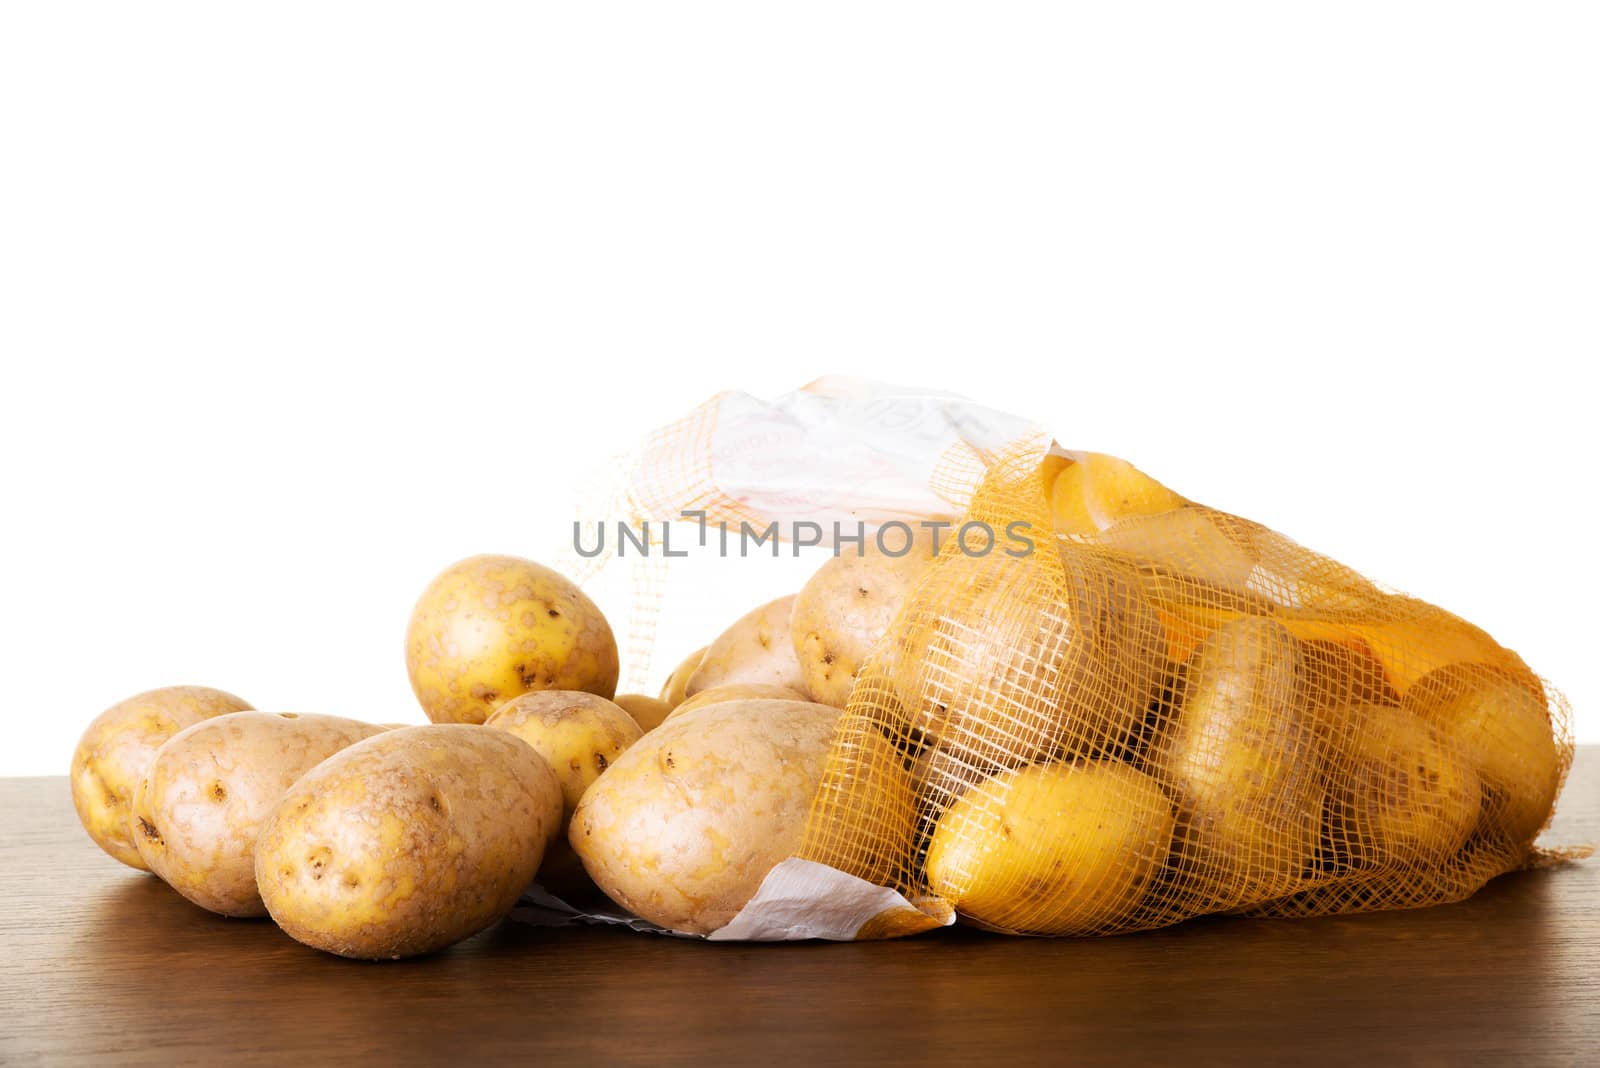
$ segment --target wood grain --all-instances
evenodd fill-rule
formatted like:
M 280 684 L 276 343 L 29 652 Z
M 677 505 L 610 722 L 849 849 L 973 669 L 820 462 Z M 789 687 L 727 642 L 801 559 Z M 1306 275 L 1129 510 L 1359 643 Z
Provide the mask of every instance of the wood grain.
M 1600 1050 L 1600 862 L 1505 876 L 1465 903 L 1426 910 L 1308 920 L 1202 919 L 1167 930 L 1098 940 L 1022 940 L 957 930 L 886 944 L 711 945 L 601 929 L 542 930 L 506 923 L 441 955 L 405 962 L 368 965 L 330 957 L 295 944 L 267 921 L 226 920 L 192 907 L 156 881 L 101 855 L 75 823 L 64 778 L 0 780 L 7 831 L 0 843 L 0 1063 L 98 1064 L 257 1063 L 370 1059 L 381 1064 L 512 1059 L 561 1063 L 1036 1063 L 1593 1063 Z M 1571 843 L 1600 839 L 1600 749 L 1582 751 L 1549 841 Z

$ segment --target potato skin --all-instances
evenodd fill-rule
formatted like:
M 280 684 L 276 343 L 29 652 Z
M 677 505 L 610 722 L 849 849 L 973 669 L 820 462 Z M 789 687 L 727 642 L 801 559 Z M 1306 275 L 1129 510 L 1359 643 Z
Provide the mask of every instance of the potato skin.
M 396 959 L 441 949 L 486 928 L 508 912 L 535 875 L 561 813 L 561 792 L 553 771 L 527 744 L 507 732 L 453 724 L 412 727 L 388 731 L 354 745 L 320 764 L 289 789 L 265 822 L 256 846 L 256 879 L 269 914 L 289 935 L 310 946 L 343 956 L 366 959 Z
M 132 829 L 131 810 L 135 792 L 158 748 L 182 729 L 218 715 L 248 710 L 253 706 L 225 691 L 198 686 L 176 686 L 147 691 L 110 706 L 88 725 L 74 752 L 70 773 L 71 794 L 79 819 L 91 838 L 109 855 L 134 869 L 149 870 L 139 854 Z
M 721 704 L 697 709 L 655 729 L 633 746 L 583 795 L 568 835 L 591 878 L 615 901 L 650 921 L 678 931 L 707 934 L 725 925 L 750 900 L 771 868 L 799 850 L 807 812 L 821 780 L 839 711 L 815 703 L 750 701 Z
M 180 731 L 157 752 L 135 795 L 133 814 L 139 852 L 148 867 L 193 904 L 230 917 L 257 917 L 267 915 L 255 882 L 254 845 L 262 821 L 289 787 L 321 761 L 352 744 L 385 731 L 384 727 L 336 717 L 245 711 L 212 718 Z
M 1351 707 L 1337 770 L 1332 774 L 1335 860 L 1370 866 L 1438 865 L 1457 852 L 1471 834 L 1479 817 L 1482 795 L 1478 773 L 1443 733 L 1410 712 L 1397 707 L 1374 705 Z
M 620 670 L 614 633 L 599 609 L 575 584 L 555 571 L 528 560 L 504 555 L 481 555 L 462 560 L 438 575 L 423 592 L 413 611 L 406 635 L 406 664 L 413 689 L 426 714 L 434 722 L 482 723 L 502 702 L 526 692 L 551 689 L 587 691 L 609 699 L 614 693 Z
M 684 700 L 667 715 L 666 720 L 670 720 L 699 708 L 736 701 L 794 701 L 810 703 L 810 699 L 803 693 L 792 688 L 769 684 L 729 684 L 703 690 Z
M 1186 500 L 1126 461 L 1105 454 L 1080 453 L 1074 462 L 1059 470 L 1049 490 L 1053 524 L 1062 534 L 1091 535 L 1123 519 L 1163 513 L 1184 506 Z
M 619 694 L 612 701 L 629 714 L 643 731 L 648 731 L 653 729 L 666 719 L 674 707 L 662 699 L 641 694 Z
M 1433 725 L 1454 742 L 1482 780 L 1486 796 L 1482 823 L 1487 832 L 1517 844 L 1529 845 L 1550 817 L 1560 784 L 1563 765 L 1543 686 L 1531 672 L 1515 672 L 1482 664 L 1457 664 L 1438 669 L 1423 677 L 1404 695 L 1404 707 Z
M 1074 765 L 1040 764 L 1006 772 L 960 796 L 941 816 L 928 848 L 927 869 L 930 889 L 953 905 L 961 916 L 989 928 L 1044 935 L 1088 934 L 1106 931 L 1131 915 L 1166 862 L 1175 826 L 1172 803 L 1153 779 L 1126 765 L 1109 760 Z
M 1043 567 L 993 554 L 981 557 L 955 557 L 942 562 L 937 587 L 965 599 L 959 611 L 918 611 L 908 618 L 904 650 L 896 653 L 902 702 L 916 713 L 918 727 L 933 739 L 946 741 L 952 752 L 975 759 L 1004 757 L 1014 764 L 1034 762 L 1062 753 L 1092 757 L 1116 749 L 1141 728 L 1149 702 L 1158 691 L 1167 667 L 1164 630 L 1129 576 L 1114 564 L 1064 558 L 1065 599 L 1047 584 Z
M 527 743 L 550 765 L 560 785 L 564 804 L 563 827 L 586 790 L 625 750 L 644 735 L 636 722 L 615 703 L 582 691 L 545 691 L 522 695 L 502 705 L 486 722 L 484 726 L 509 732 Z
M 688 699 L 707 689 L 740 684 L 781 686 L 799 692 L 803 686 L 800 667 L 790 635 L 790 618 L 796 597 L 790 595 L 761 605 L 740 618 L 708 646 L 698 666 L 686 681 L 684 695 Z
M 1306 667 L 1297 640 L 1280 623 L 1261 617 L 1243 617 L 1219 627 L 1195 655 L 1188 668 L 1186 694 L 1156 758 L 1178 794 L 1186 870 L 1211 894 L 1220 893 L 1229 900 L 1196 900 L 1197 910 L 1279 896 L 1295 890 L 1318 849 L 1325 798 L 1324 767 L 1328 752 L 1327 737 L 1306 703 Z
M 824 563 L 795 597 L 789 630 L 801 670 L 801 686 L 810 699 L 843 708 L 869 652 L 878 644 L 933 560 L 930 546 L 915 542 L 907 553 L 896 558 L 879 552 L 837 555 Z

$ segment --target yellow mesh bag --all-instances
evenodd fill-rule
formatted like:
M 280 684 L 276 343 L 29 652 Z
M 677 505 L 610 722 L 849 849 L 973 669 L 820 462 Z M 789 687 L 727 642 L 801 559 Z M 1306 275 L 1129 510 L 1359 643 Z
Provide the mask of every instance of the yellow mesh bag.
M 1044 440 L 1012 427 L 993 450 L 981 434 L 934 459 L 926 482 L 963 523 L 1031 532 L 1033 553 L 969 555 L 950 537 L 856 677 L 806 829 L 801 857 L 897 891 L 925 913 L 1020 935 L 1091 935 L 1153 928 L 1215 911 L 1294 916 L 1427 905 L 1466 898 L 1493 876 L 1552 859 L 1532 844 L 1549 817 L 1572 756 L 1567 704 L 1516 655 L 1450 612 L 1388 590 L 1256 523 L 1191 502 L 1115 457 L 1044 450 Z M 636 479 L 662 502 L 690 501 L 717 517 L 773 514 L 756 493 L 715 490 L 705 469 L 684 480 Z M 704 435 L 711 405 L 683 424 Z M 877 934 L 911 933 L 922 925 L 896 921 Z M 655 443 L 682 463 L 671 434 Z

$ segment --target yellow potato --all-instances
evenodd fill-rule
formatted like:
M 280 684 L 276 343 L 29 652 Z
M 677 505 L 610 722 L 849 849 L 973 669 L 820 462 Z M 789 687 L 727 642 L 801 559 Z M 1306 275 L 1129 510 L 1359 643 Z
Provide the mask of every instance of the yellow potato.
M 1234 517 L 1199 506 L 1187 506 L 1152 514 L 1131 516 L 1109 525 L 1099 536 L 1099 543 L 1160 567 L 1234 591 L 1245 589 L 1260 560 L 1246 526 Z
M 919 810 L 914 785 L 905 760 L 877 728 L 862 717 L 837 730 L 818 795 L 817 807 L 848 814 L 846 821 L 821 836 L 827 864 L 877 885 L 900 885 L 910 880 L 912 855 L 917 836 Z
M 702 659 L 685 684 L 685 696 L 691 698 L 704 690 L 734 685 L 760 685 L 779 686 L 799 691 L 803 685 L 799 664 L 790 635 L 790 618 L 795 598 L 791 595 L 764 604 L 739 619 L 707 648 Z
M 674 706 L 662 699 L 640 694 L 621 694 L 614 697 L 614 702 L 631 716 L 642 730 L 648 731 L 659 725 L 670 714 Z
M 1244 617 L 1218 627 L 1188 666 L 1185 696 L 1154 759 L 1178 794 L 1186 870 L 1204 892 L 1192 905 L 1201 910 L 1281 896 L 1297 888 L 1317 853 L 1326 791 L 1323 778 L 1327 736 L 1305 706 L 1305 666 L 1298 642 L 1281 624 L 1261 617 Z
M 1306 671 L 1306 698 L 1311 709 L 1335 714 L 1335 710 L 1354 705 L 1377 705 L 1398 706 L 1401 699 L 1386 677 L 1382 664 L 1361 640 L 1320 639 L 1302 640 L 1299 645 Z
M 1125 461 L 1108 455 L 1093 453 L 1078 453 L 1076 462 L 1064 467 L 1056 477 L 1050 493 L 1053 526 L 1062 534 L 1091 535 L 1123 519 L 1159 513 L 1184 506 L 1185 499 Z
M 537 877 L 541 885 L 557 896 L 570 899 L 594 892 L 567 841 L 566 828 L 583 793 L 621 754 L 644 734 L 637 723 L 619 706 L 595 695 L 573 691 L 545 691 L 523 695 L 503 705 L 485 722 L 485 727 L 509 731 L 530 745 L 551 767 L 561 786 L 564 807 L 558 834 L 548 847 Z
M 1129 575 L 1111 561 L 1066 557 L 1065 592 L 1050 585 L 1043 564 L 990 554 L 982 557 L 953 557 L 941 563 L 927 590 L 927 604 L 913 607 L 898 638 L 905 644 L 894 660 L 902 704 L 913 711 L 915 727 L 972 760 L 1014 766 L 1063 752 L 1090 755 L 1112 751 L 1142 725 L 1146 709 L 1166 673 L 1165 636 L 1160 623 Z
M 256 844 L 256 879 L 270 916 L 290 935 L 307 945 L 344 956 L 368 959 L 395 959 L 439 950 L 484 929 L 509 912 L 537 872 L 548 842 L 558 830 L 562 811 L 561 789 L 549 765 L 527 744 L 507 732 L 454 723 L 390 730 L 357 744 L 324 761 L 293 785 L 265 821 Z
M 950 903 L 961 916 L 986 927 L 1015 932 L 1052 935 L 1097 933 L 1112 930 L 1132 916 L 1167 859 L 1175 825 L 1172 803 L 1155 781 L 1130 767 L 1110 760 L 1073 765 L 1041 764 L 1006 772 L 962 795 L 940 818 L 928 848 L 927 871 L 930 890 Z
M 1481 778 L 1487 792 L 1484 820 L 1486 832 L 1524 846 L 1532 841 L 1551 816 L 1564 766 L 1542 684 L 1530 673 L 1514 673 L 1474 664 L 1458 664 L 1438 670 L 1424 677 L 1406 692 L 1403 706 L 1434 725 L 1457 747 Z
M 180 731 L 157 751 L 137 792 L 132 807 L 139 851 L 147 866 L 188 900 L 211 911 L 236 918 L 266 915 L 255 881 L 254 846 L 262 821 L 286 790 L 321 761 L 352 744 L 386 731 L 384 727 L 336 717 L 243 711 L 206 720 Z
M 95 843 L 112 857 L 132 867 L 146 871 L 132 832 L 131 808 L 135 792 L 157 750 L 181 729 L 218 715 L 251 709 L 247 702 L 223 691 L 197 686 L 177 686 L 145 692 L 113 705 L 89 724 L 74 752 L 70 774 L 71 795 L 80 821 Z
M 896 558 L 875 551 L 862 555 L 852 553 L 836 556 L 825 562 L 795 597 L 790 627 L 801 670 L 801 687 L 813 700 L 843 708 L 865 660 L 881 640 L 933 560 L 930 546 L 917 541 L 905 555 Z
M 694 650 L 684 658 L 669 676 L 660 693 L 660 699 L 670 707 L 674 708 L 685 700 L 687 682 L 697 669 L 707 653 L 709 646 Z
M 1531 671 L 1517 654 L 1499 645 L 1490 635 L 1464 620 L 1436 609 L 1415 616 L 1381 623 L 1349 623 L 1348 630 L 1362 638 L 1382 664 L 1389 681 L 1402 696 L 1425 676 L 1446 668 L 1459 671 L 1469 664 L 1479 664 L 1519 677 L 1531 677 Z
M 678 931 L 705 934 L 724 926 L 751 898 L 772 866 L 798 852 L 808 810 L 821 780 L 839 711 L 817 703 L 750 701 L 704 707 L 665 723 L 630 747 L 582 797 L 568 835 L 592 879 L 616 902 L 650 921 Z
M 583 793 L 643 732 L 630 716 L 611 701 L 581 691 L 546 691 L 522 695 L 504 704 L 483 725 L 509 732 L 530 745 L 553 769 L 561 786 L 564 808 L 563 822 L 569 819 Z
M 498 705 L 525 692 L 544 690 L 584 690 L 609 699 L 615 691 L 619 670 L 617 647 L 611 629 L 598 608 L 575 584 L 551 569 L 518 557 L 486 555 L 461 560 L 436 577 L 422 594 L 412 614 L 406 637 L 406 662 L 413 689 L 427 715 L 434 722 L 482 723 Z
M 1396 868 L 1412 865 L 1437 865 L 1455 854 L 1468 839 L 1480 814 L 1482 792 L 1477 773 L 1442 733 L 1408 711 L 1396 707 L 1367 705 L 1348 708 L 1341 755 L 1330 776 L 1336 824 L 1335 849 L 1361 865 Z
M 809 698 L 797 690 L 783 686 L 759 684 L 732 684 L 703 690 L 679 704 L 667 715 L 666 720 L 671 720 L 681 715 L 699 708 L 736 701 L 788 701 L 809 702 Z

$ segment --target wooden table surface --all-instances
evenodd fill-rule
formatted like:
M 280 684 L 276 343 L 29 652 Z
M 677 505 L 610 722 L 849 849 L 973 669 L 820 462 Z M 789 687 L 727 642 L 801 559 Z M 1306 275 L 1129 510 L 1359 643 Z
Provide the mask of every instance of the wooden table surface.
M 708 944 L 607 929 L 535 929 L 509 922 L 437 956 L 395 963 L 355 963 L 302 948 L 267 921 L 226 920 L 189 905 L 157 881 L 102 856 L 76 824 L 64 778 L 0 780 L 6 829 L 0 844 L 0 1063 L 325 1063 L 363 1058 L 374 1064 L 522 1059 L 523 1063 L 1038 1063 L 1600 1063 L 1600 860 L 1502 877 L 1465 903 L 1424 910 L 1308 920 L 1203 919 L 1162 931 L 1093 940 L 1016 940 L 958 929 L 898 942 L 862 944 Z M 1549 840 L 1575 844 L 1600 839 L 1600 749 L 1581 754 Z

